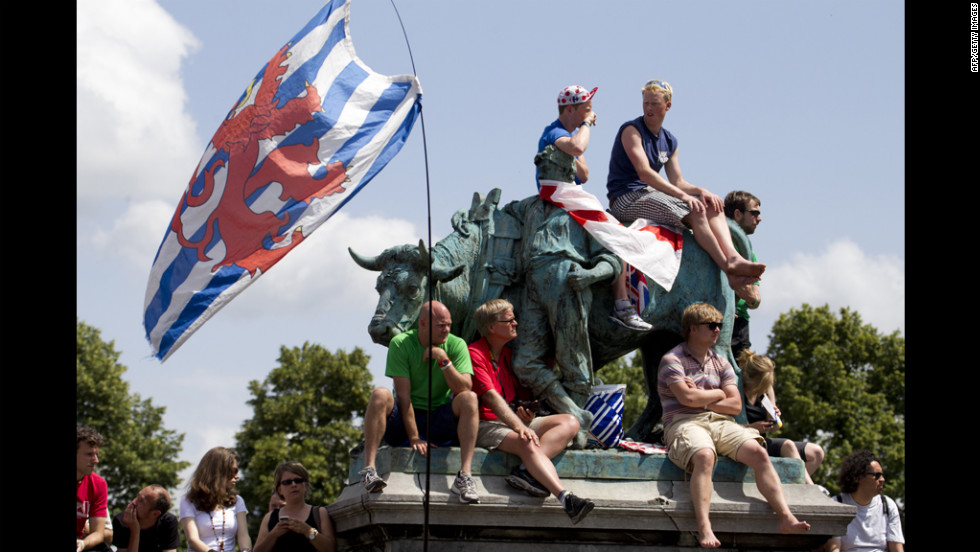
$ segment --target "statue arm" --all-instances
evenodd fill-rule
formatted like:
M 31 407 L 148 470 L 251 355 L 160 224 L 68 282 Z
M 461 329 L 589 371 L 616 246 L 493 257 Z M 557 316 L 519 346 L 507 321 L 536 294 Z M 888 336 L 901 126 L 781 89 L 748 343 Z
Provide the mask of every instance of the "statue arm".
M 599 262 L 592 268 L 587 269 L 579 265 L 568 271 L 567 280 L 571 288 L 580 291 L 585 289 L 596 283 L 610 279 L 616 272 L 615 268 L 608 263 L 604 262 Z

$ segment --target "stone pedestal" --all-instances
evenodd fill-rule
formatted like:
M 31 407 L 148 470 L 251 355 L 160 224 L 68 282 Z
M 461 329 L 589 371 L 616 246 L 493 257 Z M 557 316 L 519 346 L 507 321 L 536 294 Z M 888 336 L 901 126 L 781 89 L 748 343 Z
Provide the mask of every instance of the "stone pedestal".
M 449 489 L 459 467 L 459 448 L 436 448 L 431 455 L 429 490 L 428 539 L 424 539 L 425 511 L 423 505 L 426 482 L 426 459 L 408 448 L 380 448 L 375 467 L 388 484 L 382 493 L 366 493 L 357 474 L 363 465 L 359 452 L 353 453 L 347 488 L 329 508 L 343 550 L 423 550 L 426 543 L 430 550 L 490 551 L 615 550 L 623 552 L 642 549 L 680 550 L 697 548 L 696 528 L 686 475 L 662 454 L 645 455 L 625 450 L 589 451 L 565 451 L 553 460 L 567 490 L 593 500 L 597 507 L 580 523 L 573 526 L 556 498 L 535 498 L 506 484 L 505 478 L 520 459 L 510 454 L 477 448 L 472 468 L 480 504 L 462 504 Z M 722 457 L 715 468 L 711 513 L 713 530 L 722 543 L 722 550 L 814 550 L 831 536 L 843 534 L 856 509 L 839 503 L 824 495 L 817 487 L 804 484 L 802 461 L 774 457 L 788 504 L 798 518 L 809 522 L 812 528 L 807 535 L 780 535 L 775 515 L 755 486 L 753 470 Z

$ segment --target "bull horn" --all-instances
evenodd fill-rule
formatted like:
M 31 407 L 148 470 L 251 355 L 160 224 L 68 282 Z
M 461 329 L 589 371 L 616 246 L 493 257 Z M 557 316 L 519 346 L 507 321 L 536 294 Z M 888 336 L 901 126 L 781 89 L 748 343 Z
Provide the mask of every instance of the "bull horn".
M 419 252 L 419 259 L 418 261 L 421 267 L 426 268 L 429 266 L 430 260 L 430 256 L 425 244 L 424 240 L 420 239 L 418 248 Z
M 465 268 L 464 264 L 459 264 L 449 268 L 438 266 L 433 266 L 433 279 L 437 282 L 443 282 L 452 280 L 461 274 Z
M 435 266 L 433 263 L 432 269 L 434 282 L 442 282 L 452 280 L 461 274 L 465 268 L 464 264 L 459 264 L 448 268 L 440 266 Z M 430 262 L 433 262 L 425 244 L 424 240 L 420 240 L 418 249 L 419 251 L 419 266 L 423 269 L 427 269 Z
M 375 271 L 382 271 L 379 260 L 379 256 L 371 257 L 363 257 L 354 252 L 349 246 L 348 248 L 349 254 L 358 265 L 368 270 Z

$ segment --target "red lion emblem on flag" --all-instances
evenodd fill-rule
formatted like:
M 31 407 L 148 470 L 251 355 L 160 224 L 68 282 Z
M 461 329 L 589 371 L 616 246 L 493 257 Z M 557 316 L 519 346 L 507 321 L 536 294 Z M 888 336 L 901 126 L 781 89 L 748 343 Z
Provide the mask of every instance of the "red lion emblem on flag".
M 312 136 L 310 144 L 294 143 L 275 147 L 260 160 L 272 139 L 283 137 L 301 125 L 313 121 L 314 113 L 323 110 L 317 89 L 306 82 L 305 93 L 291 98 L 280 107 L 275 97 L 287 68 L 283 63 L 290 56 L 288 43 L 269 60 L 252 104 L 233 108 L 212 139 L 213 147 L 227 154 L 227 161 L 215 155 L 211 164 L 193 177 L 176 210 L 170 226 L 182 246 L 195 249 L 199 261 L 213 260 L 205 250 L 211 249 L 216 233 L 225 246 L 225 255 L 211 268 L 212 273 L 223 266 L 236 265 L 247 270 L 253 278 L 257 269 L 264 272 L 304 239 L 301 228 L 294 229 L 290 234 L 279 235 L 292 221 L 289 211 L 278 215 L 270 211 L 256 212 L 247 204 L 247 198 L 271 185 L 278 184 L 282 188 L 278 198 L 284 202 L 309 202 L 313 199 L 344 191 L 343 184 L 349 179 L 341 162 L 325 165 L 318 159 L 319 140 Z M 185 210 L 212 202 L 216 190 L 215 175 L 220 170 L 226 170 L 225 184 L 215 207 L 208 215 L 200 238 L 191 238 L 183 234 L 184 222 L 181 217 Z M 326 176 L 315 179 L 312 175 L 317 167 L 326 167 Z M 275 245 L 288 239 L 287 245 L 268 247 L 263 243 L 267 238 Z M 195 182 L 200 179 L 200 193 L 194 193 Z

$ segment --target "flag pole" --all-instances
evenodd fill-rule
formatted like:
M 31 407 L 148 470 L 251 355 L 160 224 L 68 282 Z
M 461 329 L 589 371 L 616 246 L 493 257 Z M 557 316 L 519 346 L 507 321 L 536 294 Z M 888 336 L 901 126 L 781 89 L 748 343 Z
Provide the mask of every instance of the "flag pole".
M 427 279 L 427 291 L 429 300 L 428 325 L 428 345 L 431 350 L 433 344 L 431 328 L 434 294 L 434 289 L 432 269 L 432 238 L 430 182 L 423 106 L 419 99 L 419 119 L 422 132 L 423 150 L 426 180 L 426 195 L 427 237 L 429 256 Z M 426 436 L 427 444 L 426 451 L 425 487 L 423 497 L 423 551 L 428 552 L 429 532 L 431 462 L 432 449 L 429 442 L 431 435 L 430 427 L 431 423 L 432 401 L 433 360 L 430 353 L 428 364 L 428 379 L 427 400 L 428 414 L 426 418 Z M 418 77 L 410 44 L 403 22 L 394 0 L 390 0 L 403 33 L 411 62 L 414 76 Z

